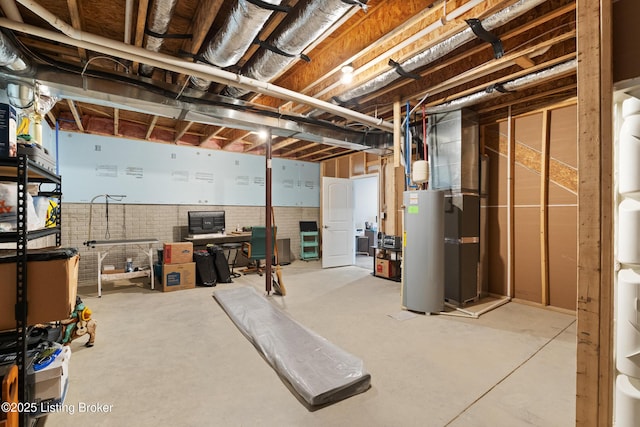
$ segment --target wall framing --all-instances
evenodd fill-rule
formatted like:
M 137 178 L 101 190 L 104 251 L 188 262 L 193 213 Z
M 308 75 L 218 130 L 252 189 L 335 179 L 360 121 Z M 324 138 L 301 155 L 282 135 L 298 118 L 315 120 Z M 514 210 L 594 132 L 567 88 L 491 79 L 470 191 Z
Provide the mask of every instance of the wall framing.
M 612 63 L 612 0 L 577 0 L 576 5 L 578 36 L 577 34 L 578 130 L 579 164 L 578 205 L 578 261 L 576 426 L 607 426 L 613 423 L 613 349 L 612 336 L 613 314 L 613 191 L 613 134 L 612 114 L 613 92 Z

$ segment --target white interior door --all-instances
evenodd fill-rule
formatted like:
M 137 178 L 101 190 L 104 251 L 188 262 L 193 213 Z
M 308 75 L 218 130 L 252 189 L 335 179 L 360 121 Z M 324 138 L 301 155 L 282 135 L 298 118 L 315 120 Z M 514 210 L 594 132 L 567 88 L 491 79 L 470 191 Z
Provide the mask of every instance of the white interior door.
M 322 177 L 323 192 L 322 213 L 322 268 L 350 265 L 355 264 L 355 251 L 354 247 L 355 237 L 353 222 L 354 209 L 353 204 L 353 183 L 348 179 Z

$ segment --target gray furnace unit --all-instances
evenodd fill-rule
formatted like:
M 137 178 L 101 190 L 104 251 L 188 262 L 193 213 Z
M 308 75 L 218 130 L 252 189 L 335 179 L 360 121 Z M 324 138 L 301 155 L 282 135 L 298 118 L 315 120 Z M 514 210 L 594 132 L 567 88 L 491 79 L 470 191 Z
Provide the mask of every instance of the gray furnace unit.
M 479 129 L 477 114 L 470 110 L 463 109 L 449 112 L 430 115 L 428 121 L 429 158 L 431 174 L 429 185 L 432 189 L 445 191 L 445 298 L 448 303 L 459 306 L 477 299 L 480 295 L 478 274 L 480 255 L 480 181 Z
M 444 192 L 430 190 L 404 191 L 404 237 L 402 279 L 402 305 L 410 310 L 425 313 L 437 313 L 443 311 L 445 299 L 445 279 L 444 275 L 445 261 L 445 224 L 444 220 L 445 204 Z

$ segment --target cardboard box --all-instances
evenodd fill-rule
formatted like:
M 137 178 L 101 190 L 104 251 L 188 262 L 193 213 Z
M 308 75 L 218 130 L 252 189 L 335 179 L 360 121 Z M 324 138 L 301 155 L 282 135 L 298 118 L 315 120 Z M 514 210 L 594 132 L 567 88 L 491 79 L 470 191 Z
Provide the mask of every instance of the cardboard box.
M 0 104 L 0 158 L 15 157 L 17 156 L 17 137 L 16 133 L 17 129 L 17 119 L 16 110 L 11 106 L 7 104 Z
M 180 264 L 193 262 L 193 242 L 175 242 L 171 243 L 163 243 L 163 264 Z
M 28 310 L 27 323 L 31 325 L 56 321 L 68 318 L 75 306 L 80 255 L 74 250 L 57 249 L 53 250 L 29 250 L 29 260 L 27 264 L 27 292 Z M 12 262 L 0 262 L 0 330 L 15 329 L 16 273 L 15 255 L 2 258 Z M 39 261 L 38 257 L 46 257 L 52 253 L 63 258 Z
M 58 400 L 62 398 L 69 375 L 69 362 L 71 355 L 71 350 L 69 346 L 56 345 L 61 347 L 60 352 L 50 364 L 41 370 L 35 371 L 31 366 L 28 373 L 28 383 L 33 385 L 34 396 L 36 401 Z
M 399 269 L 399 261 L 376 258 L 376 276 L 387 278 L 394 278 L 398 275 Z
M 163 264 L 161 270 L 161 274 L 155 276 L 156 278 L 156 287 L 160 290 L 164 292 L 195 288 L 195 262 L 188 262 L 190 263 L 176 264 Z

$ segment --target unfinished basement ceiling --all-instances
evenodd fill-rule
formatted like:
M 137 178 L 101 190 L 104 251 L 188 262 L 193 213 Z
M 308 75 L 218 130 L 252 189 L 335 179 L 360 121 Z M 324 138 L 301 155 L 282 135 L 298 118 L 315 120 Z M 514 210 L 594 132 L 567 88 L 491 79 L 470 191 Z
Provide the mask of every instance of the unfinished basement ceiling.
M 1 81 L 27 86 L 36 82 L 49 87 L 58 101 L 45 117 L 52 127 L 58 122 L 60 129 L 247 153 L 262 154 L 265 144 L 255 132 L 263 126 L 274 129 L 273 156 L 315 162 L 371 147 L 382 153 L 389 145 L 394 101 L 412 109 L 421 102 L 426 109 L 466 106 L 477 111 L 485 124 L 506 116 L 508 108 L 515 115 L 576 96 L 575 58 L 576 54 L 575 0 L 371 0 L 367 1 L 317 0 L 114 0 L 106 3 L 87 0 L 2 0 L 0 26 L 9 43 L 29 68 L 17 72 L 5 57 Z M 351 63 L 355 68 L 351 83 L 342 83 L 341 66 Z M 420 120 L 421 108 L 416 108 L 415 119 Z

